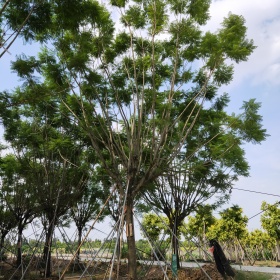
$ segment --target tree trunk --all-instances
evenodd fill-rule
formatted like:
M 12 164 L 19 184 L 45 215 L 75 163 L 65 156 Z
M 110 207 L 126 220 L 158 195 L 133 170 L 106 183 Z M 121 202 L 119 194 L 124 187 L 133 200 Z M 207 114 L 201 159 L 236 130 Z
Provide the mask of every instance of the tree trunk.
M 76 256 L 76 263 L 79 264 L 80 260 L 80 247 L 82 239 L 82 227 L 78 227 L 78 250 Z
M 175 256 L 176 254 L 177 265 L 177 269 L 181 268 L 180 267 L 179 252 L 179 246 L 177 238 L 178 229 L 179 225 L 179 222 L 178 222 L 176 217 L 174 223 L 171 227 L 172 232 L 173 232 L 171 240 L 172 240 L 172 251 Z M 176 213 L 175 214 L 176 216 Z
M 52 272 L 51 265 L 51 253 L 52 241 L 53 231 L 53 227 L 54 226 L 50 225 L 47 231 L 46 236 L 45 244 L 43 252 L 43 259 L 45 270 L 45 276 L 46 278 L 51 276 Z
M 23 229 L 22 227 L 18 227 L 18 232 L 17 247 L 17 262 L 16 260 L 17 267 L 20 267 L 22 262 L 22 237 Z
M 207 253 L 206 242 L 207 244 L 206 237 L 206 226 L 204 218 L 203 219 L 203 234 L 201 242 L 202 242 L 201 247 L 202 249 L 203 259 L 205 262 L 208 258 L 207 257 L 206 251 Z
M 1 235 L 0 244 L 0 252 L 2 252 L 3 247 L 4 249 L 4 244 L 5 236 L 3 235 Z
M 278 238 L 276 241 L 277 258 L 277 262 L 278 261 L 280 260 L 280 241 Z
M 0 241 L 0 261 L 1 261 L 4 254 L 4 246 L 5 238 L 8 232 L 6 233 L 7 232 L 3 233 L 2 231 Z
M 125 216 L 126 224 L 126 230 L 128 249 L 128 271 L 129 279 L 133 280 L 137 279 L 136 270 L 137 263 L 136 256 L 136 248 L 134 231 L 133 214 L 133 199 L 132 197 L 128 195 L 126 205 L 126 218 Z

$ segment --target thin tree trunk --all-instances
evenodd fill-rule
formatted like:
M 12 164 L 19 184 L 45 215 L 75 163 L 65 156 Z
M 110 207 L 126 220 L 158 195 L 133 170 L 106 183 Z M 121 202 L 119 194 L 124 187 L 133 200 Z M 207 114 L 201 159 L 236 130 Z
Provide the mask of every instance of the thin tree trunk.
M 50 225 L 46 234 L 45 247 L 44 245 L 43 257 L 45 269 L 45 277 L 50 277 L 52 273 L 51 264 L 51 251 L 52 243 L 53 227 L 54 226 Z
M 176 256 L 177 264 L 177 269 L 180 268 L 179 253 L 179 246 L 177 238 L 178 228 L 178 224 L 179 223 L 175 222 L 173 234 L 172 239 L 173 254 L 177 255 Z
M 80 247 L 82 239 L 82 228 L 78 228 L 78 250 L 76 256 L 76 263 L 79 264 L 80 260 Z
M 21 227 L 19 227 L 18 230 L 17 248 L 17 263 L 16 261 L 17 267 L 20 267 L 22 262 L 22 238 L 23 228 Z
M 2 232 L 0 240 L 0 259 L 1 261 L 4 253 L 4 246 L 5 238 L 8 232 L 5 231 L 5 233 Z
M 206 250 L 207 252 L 206 246 L 205 248 L 206 244 L 206 227 L 204 217 L 203 220 L 203 234 L 201 242 L 202 244 L 199 246 L 202 248 L 203 254 L 203 260 L 206 261 L 207 259 Z
M 5 236 L 3 234 L 1 235 L 0 244 L 0 252 L 2 252 L 2 250 L 4 247 Z
M 280 260 L 280 240 L 277 239 L 276 242 L 277 258 L 277 262 L 278 261 Z
M 137 264 L 136 259 L 136 248 L 134 231 L 133 214 L 133 198 L 130 196 L 127 197 L 126 210 L 126 230 L 128 249 L 128 271 L 129 279 L 133 280 L 137 279 L 136 268 Z

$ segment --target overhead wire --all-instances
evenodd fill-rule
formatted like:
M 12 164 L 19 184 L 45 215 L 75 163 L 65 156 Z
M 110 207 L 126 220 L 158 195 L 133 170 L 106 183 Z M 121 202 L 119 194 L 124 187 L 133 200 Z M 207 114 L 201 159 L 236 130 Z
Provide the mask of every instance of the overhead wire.
M 255 193 L 266 195 L 278 197 L 280 197 L 280 195 L 279 195 L 268 193 L 256 191 L 249 190 L 233 187 L 231 188 L 234 189 L 244 191 Z
M 233 187 L 232 189 L 234 189 L 248 192 L 261 194 L 263 195 L 267 195 L 271 196 L 280 197 L 280 195 L 273 194 L 269 193 L 256 191 L 248 190 L 240 188 Z M 265 209 L 261 211 L 254 215 L 247 219 L 249 220 L 259 215 L 268 210 L 269 209 Z M 280 204 L 280 201 L 278 201 L 274 203 L 273 206 L 279 204 Z
M 268 209 L 269 208 L 265 209 L 256 214 L 248 219 L 249 220 L 255 217 L 268 210 Z M 275 202 L 277 203 L 271 204 L 274 206 L 278 204 L 280 204 L 280 201 Z

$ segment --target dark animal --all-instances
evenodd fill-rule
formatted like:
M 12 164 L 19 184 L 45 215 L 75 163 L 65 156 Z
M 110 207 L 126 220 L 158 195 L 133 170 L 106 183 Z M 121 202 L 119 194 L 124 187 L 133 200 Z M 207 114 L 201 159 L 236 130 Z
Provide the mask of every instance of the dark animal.
M 213 239 L 211 239 L 209 243 L 211 248 L 211 251 L 213 251 L 214 261 L 215 259 L 216 266 L 218 270 L 223 277 L 225 279 L 226 279 L 226 275 L 229 276 L 234 277 L 235 275 L 235 274 L 229 263 L 229 261 L 226 257 L 221 247 L 217 241 Z

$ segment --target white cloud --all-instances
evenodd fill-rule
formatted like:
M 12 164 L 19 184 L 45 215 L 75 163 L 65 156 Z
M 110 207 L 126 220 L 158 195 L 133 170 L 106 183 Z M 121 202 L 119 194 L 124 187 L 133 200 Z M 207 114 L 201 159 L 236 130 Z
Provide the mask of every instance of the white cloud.
M 233 85 L 237 85 L 246 79 L 250 79 L 254 85 L 267 84 L 275 86 L 280 84 L 280 58 L 280 0 L 269 0 L 265 1 L 259 0 L 221 0 L 213 2 L 210 9 L 211 19 L 206 28 L 213 31 L 218 29 L 223 19 L 230 12 L 244 16 L 246 23 L 248 34 L 248 38 L 253 39 L 257 48 L 247 61 L 236 66 L 235 76 Z

